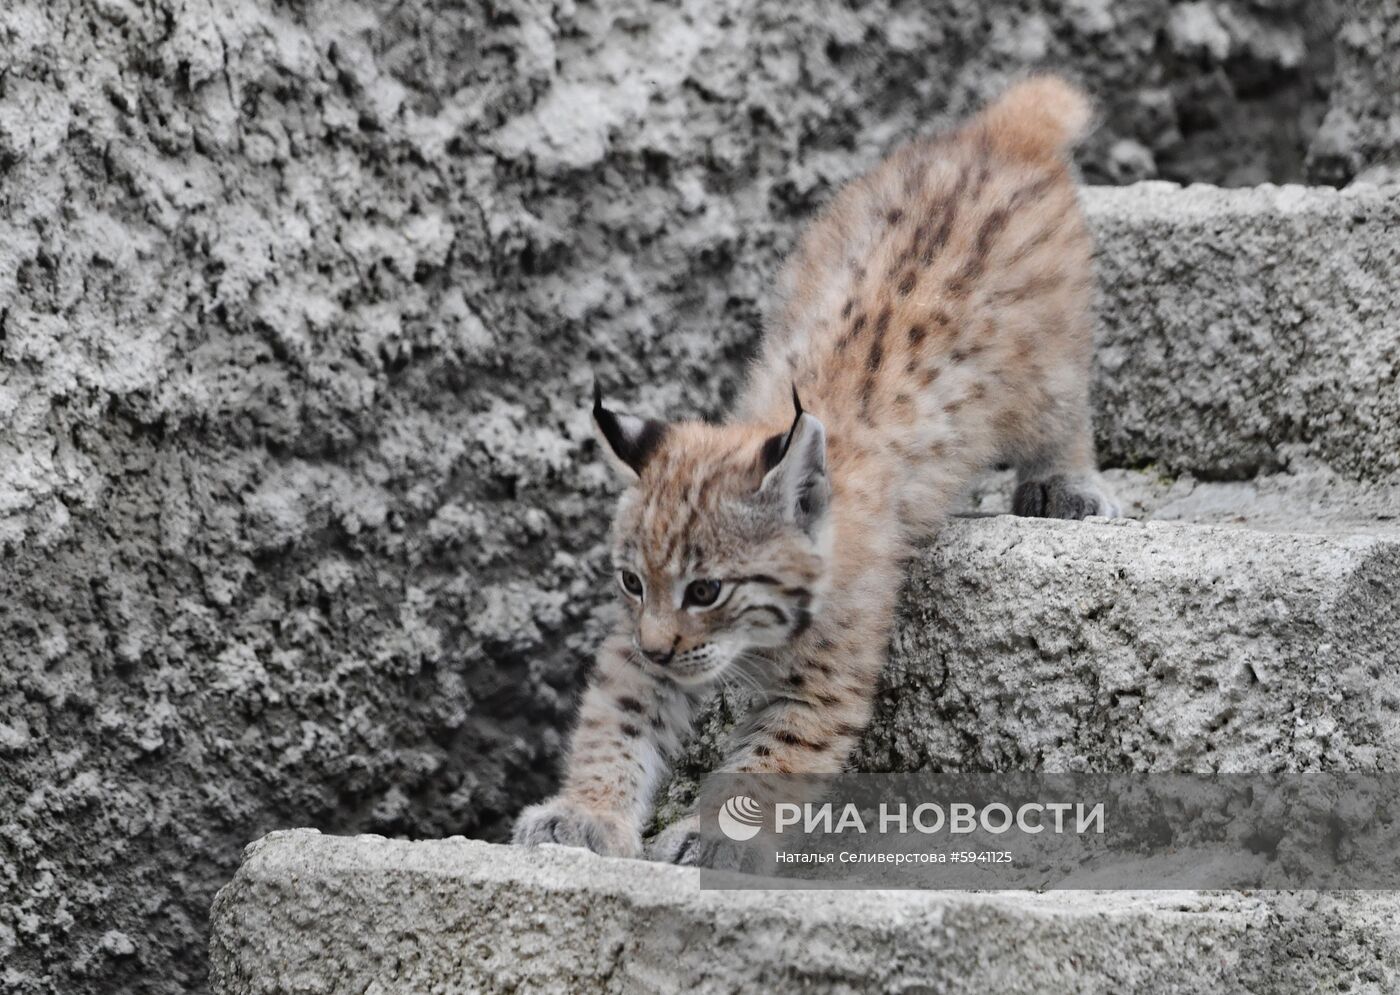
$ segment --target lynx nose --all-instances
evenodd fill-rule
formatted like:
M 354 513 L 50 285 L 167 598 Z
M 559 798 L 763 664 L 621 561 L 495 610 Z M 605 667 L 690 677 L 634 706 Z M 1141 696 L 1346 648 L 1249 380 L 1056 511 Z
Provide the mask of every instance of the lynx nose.
M 659 649 L 642 647 L 641 652 L 653 663 L 659 666 L 664 666 L 670 662 L 674 657 L 675 653 L 675 646 L 671 645 L 663 649 Z
M 658 666 L 664 666 L 672 661 L 681 636 L 669 619 L 662 618 L 650 613 L 645 613 L 640 620 L 635 636 L 636 647 L 649 661 Z

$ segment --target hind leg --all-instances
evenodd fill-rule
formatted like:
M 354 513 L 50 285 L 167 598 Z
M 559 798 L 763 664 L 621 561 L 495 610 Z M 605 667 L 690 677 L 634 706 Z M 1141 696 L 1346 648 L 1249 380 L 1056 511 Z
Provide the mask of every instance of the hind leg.
M 1120 517 L 1121 506 L 1099 476 L 1095 463 L 1087 399 L 1081 396 L 1062 401 L 1042 424 L 1045 434 L 1017 465 L 1017 484 L 1012 501 L 1012 512 L 1020 516 L 1078 520 L 1091 516 Z

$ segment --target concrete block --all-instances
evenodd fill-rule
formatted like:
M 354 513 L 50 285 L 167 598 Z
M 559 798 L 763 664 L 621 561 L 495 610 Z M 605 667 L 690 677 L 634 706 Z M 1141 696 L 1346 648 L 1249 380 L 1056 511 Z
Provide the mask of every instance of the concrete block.
M 1400 904 L 1392 894 L 1234 896 L 1193 892 L 1055 893 L 701 891 L 697 871 L 550 847 L 531 851 L 463 840 L 404 842 L 373 837 L 339 838 L 300 831 L 272 834 L 247 849 L 242 868 L 216 899 L 212 914 L 212 989 L 220 995 L 434 992 L 443 995 L 462 993 L 785 992 L 1096 993 L 1188 993 L 1385 990 L 1400 980 Z
M 1197 771 L 1394 770 L 1400 760 L 1400 536 L 1393 531 L 1372 534 L 1294 534 L 1165 522 L 1056 522 L 1002 517 L 955 519 L 911 566 L 876 719 L 862 747 L 860 767 L 869 770 L 1193 770 Z
M 1320 460 L 1345 476 L 1366 480 L 1400 477 L 1400 315 L 1395 288 L 1400 265 L 1400 198 L 1370 185 L 1340 191 L 1289 186 L 1236 189 L 1151 183 L 1086 191 L 1085 203 L 1098 239 L 1101 325 L 1096 383 L 1097 433 L 1105 463 L 1122 468 L 1155 464 L 1168 472 L 1235 481 L 1284 469 L 1307 459 Z

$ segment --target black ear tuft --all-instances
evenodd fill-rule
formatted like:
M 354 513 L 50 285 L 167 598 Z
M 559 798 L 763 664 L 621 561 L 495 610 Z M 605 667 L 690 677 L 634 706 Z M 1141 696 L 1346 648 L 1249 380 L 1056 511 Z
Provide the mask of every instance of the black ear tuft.
M 792 385 L 792 397 L 795 411 L 793 423 L 785 433 L 779 433 L 765 440 L 761 453 L 762 468 L 765 473 L 777 466 L 786 456 L 795 432 L 804 412 L 794 381 Z
M 776 500 L 787 519 L 814 536 L 825 519 L 831 498 L 831 487 L 826 468 L 826 431 L 820 420 L 804 410 L 794 382 L 792 389 L 794 421 L 788 430 L 765 440 L 760 456 L 765 472 L 759 490 Z
M 594 390 L 593 419 L 603 439 L 619 463 L 639 477 L 648 460 L 660 445 L 668 427 L 665 423 L 654 420 L 645 420 L 631 415 L 614 413 L 603 406 L 601 386 L 595 381 Z

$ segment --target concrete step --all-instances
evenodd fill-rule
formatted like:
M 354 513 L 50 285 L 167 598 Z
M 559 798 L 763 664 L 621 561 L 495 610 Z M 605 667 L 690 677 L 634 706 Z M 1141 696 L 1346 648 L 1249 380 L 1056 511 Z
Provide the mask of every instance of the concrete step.
M 1392 528 L 1340 533 L 1285 532 L 1173 522 L 1056 522 L 1002 517 L 955 519 L 911 566 L 876 719 L 861 748 L 860 767 L 867 770 L 1193 770 L 1197 771 L 1394 770 L 1400 765 L 1400 533 Z
M 1400 476 L 1400 308 L 1396 290 L 1400 267 L 1400 195 L 1363 185 L 1345 190 L 1267 186 L 1239 190 L 1145 182 L 1131 187 L 1086 189 L 1084 202 L 1097 236 L 1101 324 L 1096 383 L 1097 431 L 1106 464 L 1132 468 L 1154 463 L 1174 474 L 1187 470 L 1212 478 L 1237 480 L 1292 467 L 1301 460 L 1319 460 L 1357 481 Z
M 1392 893 L 1227 895 L 1192 892 L 1058 893 L 701 891 L 697 871 L 552 847 L 529 851 L 458 839 L 427 842 L 327 837 L 305 830 L 272 834 L 249 847 L 236 878 L 219 893 L 212 910 L 212 988 L 221 995 L 420 992 L 453 993 L 767 992 L 1110 993 L 1177 993 L 1387 991 L 1400 984 L 1400 900 Z

